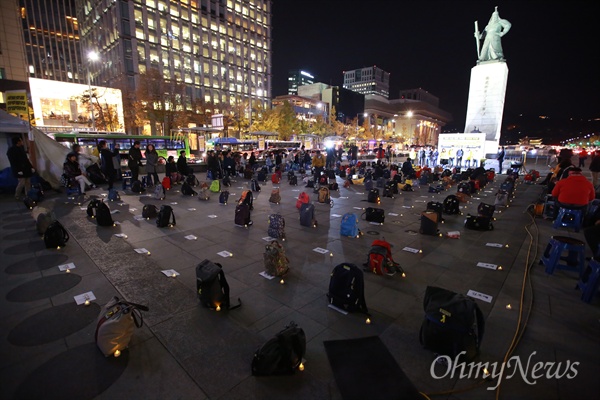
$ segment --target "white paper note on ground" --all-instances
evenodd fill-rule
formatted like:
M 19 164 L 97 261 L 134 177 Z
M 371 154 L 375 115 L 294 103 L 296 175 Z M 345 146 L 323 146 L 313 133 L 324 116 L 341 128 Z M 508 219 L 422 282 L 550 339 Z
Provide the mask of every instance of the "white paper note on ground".
M 486 246 L 491 247 L 501 248 L 505 246 L 499 243 L 486 243 Z
M 134 249 L 134 251 L 140 254 L 147 254 L 150 252 L 147 249 L 143 248 L 136 248 L 138 249 Z
M 496 270 L 498 266 L 495 264 L 480 262 L 478 262 L 477 265 L 479 267 L 495 270 Z
M 492 296 L 479 292 L 473 290 L 469 290 L 467 293 L 467 296 L 484 301 L 490 303 L 492 303 L 491 302 L 493 298 Z
M 96 299 L 96 298 L 92 291 L 88 292 L 75 296 L 74 297 L 75 300 L 77 305 L 81 305 L 85 303 L 86 300 L 91 302 L 92 301 Z
M 169 277 L 173 277 L 173 275 L 178 276 L 181 274 L 172 269 L 168 269 L 170 270 L 164 270 L 160 271 L 166 276 Z
M 227 251 L 223 251 L 216 253 L 222 257 L 232 257 L 233 254 L 231 252 Z
M 271 280 L 275 278 L 275 276 L 270 275 L 265 271 L 261 272 L 258 274 L 269 280 Z
M 75 264 L 73 263 L 69 263 L 67 264 L 59 265 L 58 267 L 60 271 L 66 271 L 67 269 L 71 270 L 76 268 Z
M 330 251 L 327 251 L 329 250 L 323 248 L 317 247 L 318 248 L 314 248 L 313 251 L 318 252 L 316 253 L 324 254 Z
M 421 250 L 409 247 L 405 247 L 401 250 L 413 253 L 419 253 L 420 251 Z
M 196 240 L 197 238 L 196 236 L 192 235 L 191 235 L 184 236 L 185 239 L 190 240 Z

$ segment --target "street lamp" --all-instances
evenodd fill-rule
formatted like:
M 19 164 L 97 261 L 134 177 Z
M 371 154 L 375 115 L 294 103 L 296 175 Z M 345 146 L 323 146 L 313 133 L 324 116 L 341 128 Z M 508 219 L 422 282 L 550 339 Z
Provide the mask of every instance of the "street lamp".
M 357 135 L 358 137 L 359 125 L 359 117 L 360 113 L 357 113 L 356 117 L 357 121 L 356 126 Z M 368 113 L 363 113 L 363 117 L 366 118 L 368 117 Z
M 93 106 L 92 99 L 91 75 L 91 64 L 93 61 L 97 61 L 99 59 L 99 55 L 95 52 L 94 51 L 90 51 L 87 56 L 88 60 L 88 81 L 89 97 L 89 101 L 91 114 L 92 124 L 92 128 L 95 132 L 96 126 Z

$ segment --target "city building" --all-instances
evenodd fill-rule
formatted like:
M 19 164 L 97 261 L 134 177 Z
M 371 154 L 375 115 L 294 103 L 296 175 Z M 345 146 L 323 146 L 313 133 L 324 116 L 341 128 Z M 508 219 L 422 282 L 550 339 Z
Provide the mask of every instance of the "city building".
M 298 89 L 300 86 L 313 84 L 315 81 L 315 77 L 307 71 L 301 70 L 290 70 L 288 74 L 288 95 L 298 95 Z
M 344 76 L 343 84 L 343 88 L 351 90 L 365 95 L 374 94 L 379 95 L 385 98 L 389 98 L 389 82 L 390 74 L 384 71 L 376 66 L 372 66 L 343 72 Z
M 298 87 L 299 96 L 312 98 L 323 102 L 327 104 L 330 111 L 335 110 L 337 120 L 345 123 L 349 123 L 358 115 L 361 120 L 364 112 L 364 107 L 365 95 L 346 89 L 321 83 L 315 83 L 310 85 L 306 85 Z
M 290 103 L 298 119 L 315 122 L 317 116 L 322 116 L 325 121 L 328 115 L 328 104 L 318 99 L 310 97 L 304 97 L 296 95 L 283 95 L 275 97 L 272 101 L 273 108 L 282 105 L 287 101 Z
M 204 103 L 210 113 L 224 113 L 244 103 L 247 113 L 261 105 L 268 109 L 271 90 L 271 0 L 136 0 L 126 1 L 78 0 L 76 1 L 82 53 L 97 52 L 99 61 L 85 60 L 91 70 L 93 83 L 134 91 L 140 83 L 140 76 L 153 69 L 166 80 L 185 85 L 185 108 L 191 110 L 193 104 Z

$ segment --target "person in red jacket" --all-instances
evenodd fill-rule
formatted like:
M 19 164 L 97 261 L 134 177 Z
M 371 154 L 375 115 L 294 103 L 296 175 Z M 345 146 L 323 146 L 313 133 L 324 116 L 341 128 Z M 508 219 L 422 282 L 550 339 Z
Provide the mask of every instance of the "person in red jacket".
M 581 168 L 572 168 L 569 173 L 568 177 L 557 182 L 552 191 L 552 196 L 556 199 L 560 206 L 573 209 L 583 209 L 587 207 L 588 203 L 595 199 L 595 191 L 592 183 L 583 176 Z

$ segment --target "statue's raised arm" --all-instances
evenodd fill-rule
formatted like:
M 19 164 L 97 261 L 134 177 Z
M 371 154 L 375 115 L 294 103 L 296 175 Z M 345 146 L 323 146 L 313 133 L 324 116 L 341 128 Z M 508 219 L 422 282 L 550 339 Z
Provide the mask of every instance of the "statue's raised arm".
M 501 44 L 501 37 L 505 35 L 511 28 L 511 23 L 505 19 L 501 19 L 496 6 L 495 9 L 487 25 L 484 30 L 485 34 L 484 41 L 478 56 L 479 61 L 499 60 L 503 60 L 504 56 Z M 477 28 L 476 29 L 476 39 L 478 35 Z M 480 38 L 484 35 L 481 34 L 479 38 Z

